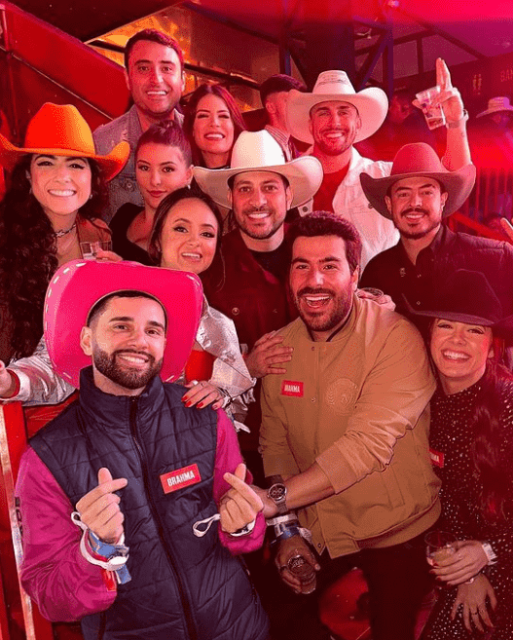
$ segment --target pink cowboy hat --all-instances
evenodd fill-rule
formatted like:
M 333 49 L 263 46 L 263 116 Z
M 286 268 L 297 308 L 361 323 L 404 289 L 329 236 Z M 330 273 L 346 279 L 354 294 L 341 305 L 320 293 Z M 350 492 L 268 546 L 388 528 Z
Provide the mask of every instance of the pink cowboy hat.
M 100 299 L 117 291 L 130 290 L 141 291 L 154 297 L 163 305 L 167 316 L 167 340 L 160 377 L 165 381 L 172 381 L 180 375 L 190 354 L 196 335 L 202 311 L 203 301 L 202 284 L 195 274 L 156 267 L 149 267 L 133 262 L 122 262 L 116 263 L 79 260 L 73 260 L 60 267 L 52 278 L 46 294 L 44 314 L 44 333 L 49 355 L 55 370 L 63 379 L 78 388 L 81 369 L 91 365 L 91 357 L 84 354 L 80 346 L 80 334 L 92 306 Z

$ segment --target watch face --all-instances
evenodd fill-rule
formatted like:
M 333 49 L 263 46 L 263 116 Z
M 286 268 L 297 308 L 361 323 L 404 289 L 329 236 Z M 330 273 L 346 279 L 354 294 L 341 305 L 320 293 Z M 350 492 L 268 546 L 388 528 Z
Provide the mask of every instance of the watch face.
M 280 502 L 284 500 L 286 495 L 287 490 L 284 484 L 274 484 L 269 490 L 268 495 L 272 500 L 276 502 Z

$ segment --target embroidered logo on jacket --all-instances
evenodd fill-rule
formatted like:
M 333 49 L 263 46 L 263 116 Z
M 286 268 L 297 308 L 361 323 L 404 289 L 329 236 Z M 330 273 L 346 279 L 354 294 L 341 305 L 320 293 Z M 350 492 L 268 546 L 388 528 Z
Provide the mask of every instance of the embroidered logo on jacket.
M 201 481 L 201 476 L 197 464 L 192 464 L 192 465 L 160 475 L 160 479 L 163 487 L 164 493 L 170 493 L 197 483 Z
M 303 389 L 303 382 L 297 381 L 290 381 L 284 380 L 282 383 L 281 394 L 286 396 L 303 397 L 304 394 Z

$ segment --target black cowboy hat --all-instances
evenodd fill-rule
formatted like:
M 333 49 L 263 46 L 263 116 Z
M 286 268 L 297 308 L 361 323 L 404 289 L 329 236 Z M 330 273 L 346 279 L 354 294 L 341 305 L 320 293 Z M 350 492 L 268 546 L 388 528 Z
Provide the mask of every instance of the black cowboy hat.
M 461 269 L 450 275 L 440 287 L 434 304 L 435 310 L 416 310 L 405 300 L 407 306 L 410 313 L 417 316 L 446 319 L 452 321 L 475 325 L 490 327 L 495 335 L 511 340 L 513 336 L 513 316 L 504 317 L 501 303 L 483 273 Z

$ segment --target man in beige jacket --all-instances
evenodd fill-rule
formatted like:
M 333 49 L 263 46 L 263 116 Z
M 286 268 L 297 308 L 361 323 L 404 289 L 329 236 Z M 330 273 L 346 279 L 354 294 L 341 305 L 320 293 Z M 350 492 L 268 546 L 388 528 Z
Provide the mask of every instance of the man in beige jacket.
M 282 476 L 263 498 L 266 517 L 298 508 L 300 524 L 310 530 L 319 560 L 310 551 L 293 522 L 282 525 L 276 558 L 283 580 L 299 592 L 303 588 L 287 567 L 287 562 L 298 549 L 319 571 L 319 588 L 357 565 L 362 568 L 369 584 L 373 640 L 413 640 L 415 614 L 422 599 L 428 579 L 423 533 L 435 524 L 440 512 L 438 496 L 439 483 L 431 467 L 428 449 L 428 403 L 435 387 L 421 335 L 408 320 L 371 300 L 356 298 L 361 242 L 352 224 L 325 213 L 315 213 L 303 218 L 291 228 L 292 260 L 290 279 L 291 289 L 300 317 L 282 330 L 283 344 L 294 348 L 291 362 L 285 364 L 286 374 L 267 376 L 263 382 L 261 443 L 266 476 Z M 307 604 L 308 598 L 301 598 L 297 618 L 304 617 L 290 637 L 323 639 L 331 637 L 320 621 L 312 625 L 315 609 Z

